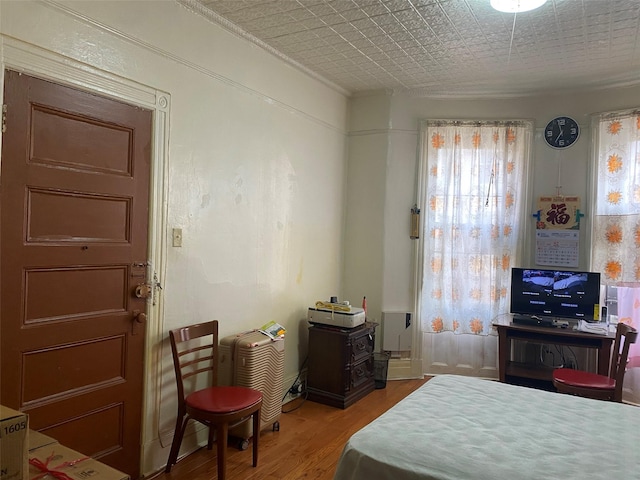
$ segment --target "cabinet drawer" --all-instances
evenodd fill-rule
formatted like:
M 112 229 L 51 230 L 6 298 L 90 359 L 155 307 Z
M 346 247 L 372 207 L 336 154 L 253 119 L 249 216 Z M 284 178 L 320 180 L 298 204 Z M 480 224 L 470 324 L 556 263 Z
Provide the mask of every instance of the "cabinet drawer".
M 361 385 L 365 383 L 370 382 L 373 376 L 373 362 L 370 357 L 365 360 L 351 366 L 350 377 L 350 387 L 352 390 L 357 388 Z
M 372 336 L 368 332 L 363 335 L 361 335 L 352 339 L 350 357 L 350 363 L 355 363 L 365 358 L 370 356 L 373 352 L 373 340 Z

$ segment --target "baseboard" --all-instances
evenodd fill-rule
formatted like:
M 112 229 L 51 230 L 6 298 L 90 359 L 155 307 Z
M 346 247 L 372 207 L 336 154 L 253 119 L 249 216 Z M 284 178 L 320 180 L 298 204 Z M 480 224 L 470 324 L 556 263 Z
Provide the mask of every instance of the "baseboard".
M 414 379 L 423 378 L 421 362 L 416 359 L 395 359 L 391 358 L 389 362 L 387 376 L 388 381 L 389 380 Z
M 142 470 L 143 472 L 143 478 L 148 479 L 157 476 L 163 472 L 166 466 L 170 451 L 173 436 L 173 432 L 165 432 L 161 434 L 161 438 L 156 438 L 143 446 Z M 208 428 L 196 422 L 191 421 L 182 441 L 178 460 L 187 456 L 207 444 L 208 436 Z

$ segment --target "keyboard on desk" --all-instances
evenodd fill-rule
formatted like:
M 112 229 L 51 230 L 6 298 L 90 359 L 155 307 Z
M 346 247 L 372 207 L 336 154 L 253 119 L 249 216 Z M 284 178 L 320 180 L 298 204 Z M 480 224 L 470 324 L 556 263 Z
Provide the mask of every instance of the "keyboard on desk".
M 548 327 L 554 327 L 556 326 L 552 318 L 548 317 L 542 317 L 527 315 L 518 315 L 514 314 L 511 321 L 515 324 L 528 325 Z

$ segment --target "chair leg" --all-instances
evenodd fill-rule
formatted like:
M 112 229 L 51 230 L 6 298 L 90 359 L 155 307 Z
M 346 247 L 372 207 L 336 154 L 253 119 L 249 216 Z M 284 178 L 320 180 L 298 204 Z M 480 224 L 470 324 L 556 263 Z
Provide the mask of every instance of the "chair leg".
M 208 440 L 208 444 L 207 446 L 208 450 L 212 450 L 212 448 L 214 440 L 214 427 L 210 424 L 209 423 Z
M 177 462 L 177 458 L 183 437 L 189 418 L 187 415 L 182 416 L 178 415 L 171 448 L 169 458 L 165 470 L 166 474 L 170 472 L 173 465 Z
M 257 467 L 258 461 L 258 448 L 260 433 L 260 426 L 261 410 L 259 409 L 253 413 L 253 467 Z
M 228 427 L 229 427 L 227 423 L 224 423 L 216 425 L 217 460 L 218 480 L 225 480 L 226 476 L 227 445 L 228 441 Z

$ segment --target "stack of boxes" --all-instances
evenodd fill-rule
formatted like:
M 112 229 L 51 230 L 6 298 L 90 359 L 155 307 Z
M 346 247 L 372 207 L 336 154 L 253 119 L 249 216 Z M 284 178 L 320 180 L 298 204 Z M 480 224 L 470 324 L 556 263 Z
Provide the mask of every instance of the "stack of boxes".
M 78 452 L 59 444 L 55 439 L 36 431 L 29 430 L 29 422 L 28 415 L 13 409 L 0 405 L 0 480 L 29 480 L 55 478 L 46 472 L 62 472 L 72 479 L 84 480 L 90 478 L 94 480 L 129 480 L 129 476 Z
M 0 405 L 0 480 L 22 480 L 27 477 L 28 467 L 28 416 L 22 412 Z

